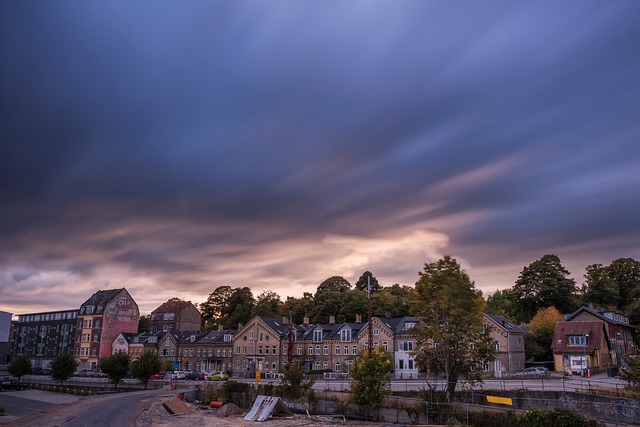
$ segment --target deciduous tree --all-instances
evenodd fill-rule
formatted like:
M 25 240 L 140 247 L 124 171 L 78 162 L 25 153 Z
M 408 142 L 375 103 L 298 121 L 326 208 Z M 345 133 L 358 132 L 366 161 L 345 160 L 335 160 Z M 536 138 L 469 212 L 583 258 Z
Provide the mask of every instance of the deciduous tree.
M 139 358 L 131 362 L 130 366 L 132 374 L 146 389 L 151 378 L 151 376 L 163 370 L 164 364 L 161 358 L 156 353 L 149 351 L 142 353 Z
M 351 289 L 351 284 L 347 280 L 340 276 L 332 276 L 323 281 L 317 288 L 316 293 L 314 297 L 317 298 L 319 294 L 330 291 L 334 291 L 343 292 L 347 291 Z
M 494 360 L 493 342 L 483 324 L 484 300 L 480 291 L 476 290 L 474 284 L 455 259 L 448 255 L 437 262 L 426 264 L 416 284 L 416 295 L 411 304 L 413 314 L 422 318 L 425 324 L 414 328 L 417 338 L 416 362 L 423 371 L 430 370 L 435 373 L 443 374 L 447 382 L 447 396 L 450 401 L 459 378 L 463 377 L 471 383 L 481 381 L 482 363 Z
M 101 359 L 99 365 L 102 372 L 106 373 L 109 379 L 114 384 L 115 388 L 127 374 L 129 370 L 130 359 L 128 354 L 123 352 L 119 352 L 111 356 Z
M 563 315 L 554 307 L 540 308 L 529 324 L 527 333 L 525 336 L 525 343 L 526 359 L 533 358 L 537 361 L 548 361 L 553 360 L 553 353 L 551 347 L 556 324 L 564 319 Z
M 361 290 L 367 292 L 369 284 L 371 293 L 381 292 L 382 288 L 377 279 L 370 271 L 365 271 L 360 277 L 356 283 L 355 286 L 356 289 Z
M 277 315 L 282 305 L 282 302 L 279 295 L 273 291 L 269 290 L 264 291 L 257 296 L 255 304 L 253 308 L 252 315 L 254 316 L 258 315 L 263 316 L 273 316 Z
M 564 313 L 571 312 L 577 308 L 577 301 L 576 297 L 577 291 L 575 281 L 568 277 L 570 273 L 562 264 L 557 255 L 548 254 L 524 268 L 512 289 L 515 301 L 518 307 L 518 321 L 528 322 L 540 308 L 555 306 L 560 311 Z
M 236 288 L 231 295 L 228 302 L 228 315 L 220 319 L 227 329 L 232 329 L 237 327 L 239 323 L 246 324 L 251 319 L 251 315 L 255 302 L 252 292 L 247 286 L 242 288 Z
M 51 377 L 55 380 L 60 381 L 60 386 L 62 386 L 63 382 L 72 377 L 77 368 L 78 364 L 74 357 L 71 353 L 67 352 L 63 352 L 58 355 L 52 360 L 51 365 Z
M 390 391 L 390 386 L 391 372 L 393 368 L 393 364 L 390 356 L 382 347 L 374 349 L 370 354 L 367 352 L 363 352 L 353 366 L 350 372 L 352 378 L 351 385 L 351 392 L 354 403 L 369 409 L 376 409 L 380 407 L 385 397 Z
M 30 358 L 24 355 L 19 355 L 12 358 L 7 368 L 7 371 L 18 379 L 18 383 L 20 383 L 21 377 L 29 374 L 32 370 L 32 366 Z
M 199 305 L 199 309 L 206 329 L 212 329 L 214 324 L 219 322 L 224 324 L 224 318 L 230 314 L 228 308 L 229 304 L 229 300 L 234 291 L 234 289 L 229 286 L 219 286 L 209 295 L 207 300 Z

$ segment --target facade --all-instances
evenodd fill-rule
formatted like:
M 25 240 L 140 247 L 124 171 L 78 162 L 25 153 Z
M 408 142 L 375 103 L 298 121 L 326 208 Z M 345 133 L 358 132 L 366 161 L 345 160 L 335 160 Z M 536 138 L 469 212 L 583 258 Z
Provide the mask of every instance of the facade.
M 414 349 L 417 349 L 416 344 L 416 337 L 412 330 L 414 327 L 418 326 L 422 323 L 420 319 L 416 317 L 407 316 L 399 319 L 389 319 L 395 321 L 390 325 L 394 325 L 394 331 L 393 358 L 395 366 L 394 370 L 395 378 L 418 378 L 419 370 L 415 360 Z
M 610 341 L 612 363 L 619 366 L 626 366 L 626 358 L 630 355 L 635 354 L 635 345 L 632 335 L 634 329 L 629 322 L 629 318 L 619 313 L 607 310 L 597 311 L 590 307 L 582 306 L 564 319 L 570 321 L 603 321 Z
M 555 327 L 552 345 L 554 357 L 554 369 L 559 372 L 570 371 L 575 374 L 581 374 L 586 368 L 592 375 L 604 371 L 612 365 L 610 339 L 604 322 L 599 320 L 595 321 L 573 321 L 558 322 Z
M 149 332 L 153 334 L 159 332 L 176 331 L 180 332 L 185 331 L 201 330 L 202 322 L 201 314 L 195 306 L 189 301 L 170 301 L 164 303 L 153 311 L 150 316 L 149 325 Z
M 9 362 L 11 351 L 11 339 L 10 341 L 12 326 L 12 313 L 0 311 L 0 370 L 2 370 Z
M 78 310 L 48 312 L 34 313 L 19 315 L 14 327 L 12 355 L 24 355 L 30 358 L 34 369 L 48 369 L 53 358 L 64 352 L 73 352 Z
M 82 304 L 78 312 L 76 335 L 74 350 L 75 357 L 79 362 L 79 369 L 97 369 L 100 358 L 111 356 L 113 343 L 120 333 L 137 333 L 139 314 L 138 306 L 125 288 L 110 290 L 101 290 L 92 295 L 89 299 Z
M 516 326 L 503 316 L 499 315 L 484 313 L 483 324 L 488 329 L 493 341 L 494 348 L 496 352 L 496 358 L 493 362 L 484 364 L 483 369 L 491 375 L 498 378 L 504 376 L 508 376 L 521 371 L 525 368 L 525 359 L 524 330 Z
M 226 372 L 231 371 L 233 359 L 233 337 L 236 332 L 235 330 L 224 330 L 221 329 L 209 332 L 203 336 L 195 343 L 196 351 L 195 350 L 196 358 L 195 365 L 197 370 L 208 373 L 217 372 Z

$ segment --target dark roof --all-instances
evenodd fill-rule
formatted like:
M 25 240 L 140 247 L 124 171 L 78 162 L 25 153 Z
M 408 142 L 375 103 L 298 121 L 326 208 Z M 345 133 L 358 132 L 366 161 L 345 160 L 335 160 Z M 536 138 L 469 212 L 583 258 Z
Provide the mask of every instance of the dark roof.
M 606 332 L 604 321 L 562 321 L 557 323 L 554 331 L 554 335 L 551 347 L 555 353 L 568 352 L 578 352 L 583 351 L 591 353 L 600 347 L 604 338 L 604 342 L 607 347 L 611 346 Z M 585 346 L 570 346 L 568 336 L 582 336 L 589 335 Z
M 509 320 L 505 317 L 497 314 L 493 314 L 485 313 L 485 316 L 491 320 L 497 325 L 502 328 L 510 332 L 516 333 L 520 333 L 524 334 L 525 332 L 524 330 L 515 325 Z
M 177 313 L 187 306 L 194 305 L 189 301 L 178 301 L 176 302 L 166 302 L 162 304 L 157 308 L 151 312 L 151 314 L 162 313 Z
M 87 300 L 81 305 L 81 308 L 87 306 L 92 306 L 96 307 L 94 313 L 98 314 L 102 312 L 107 303 L 115 297 L 124 290 L 126 292 L 126 288 L 118 288 L 120 289 L 106 290 L 100 290 L 95 293 Z
M 592 307 L 582 306 L 564 318 L 566 320 L 570 320 L 574 318 L 584 311 L 589 313 L 595 317 L 611 324 L 616 325 L 621 325 L 631 327 L 628 321 L 628 317 L 615 312 L 609 311 L 605 311 L 601 312 L 593 309 Z M 614 320 L 619 317 L 626 319 L 626 322 Z

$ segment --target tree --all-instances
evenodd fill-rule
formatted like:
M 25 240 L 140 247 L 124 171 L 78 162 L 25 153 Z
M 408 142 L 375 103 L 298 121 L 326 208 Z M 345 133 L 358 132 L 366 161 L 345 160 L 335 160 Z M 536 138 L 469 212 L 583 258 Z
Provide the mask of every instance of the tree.
M 487 298 L 486 311 L 488 313 L 501 315 L 509 319 L 514 320 L 517 318 L 517 309 L 514 298 L 513 291 L 510 289 L 505 289 L 503 290 L 497 290 Z
M 381 291 L 372 295 L 372 312 L 374 316 L 385 317 L 388 315 L 391 317 L 401 317 L 409 315 L 409 302 L 411 298 L 413 290 L 410 286 L 402 286 L 398 284 L 387 287 L 383 287 Z
M 618 291 L 618 299 L 617 308 L 622 311 L 631 314 L 627 308 L 632 302 L 640 297 L 640 262 L 630 258 L 620 258 L 613 261 L 607 268 L 607 274 L 612 281 L 617 285 Z
M 620 369 L 619 376 L 622 380 L 627 382 L 627 386 L 632 389 L 636 391 L 640 391 L 640 355 L 636 354 L 637 355 L 630 355 L 626 357 L 627 366 Z
M 304 292 L 302 298 L 291 297 L 289 296 L 280 308 L 279 314 L 291 318 L 293 324 L 301 324 L 304 322 L 304 318 L 307 317 L 314 307 L 313 295 L 308 292 Z
M 347 280 L 340 276 L 332 276 L 325 280 L 318 286 L 316 291 L 315 298 L 320 294 L 324 292 L 331 291 L 345 292 L 351 289 L 351 284 Z
M 228 310 L 228 315 L 219 320 L 224 324 L 227 329 L 232 329 L 237 327 L 239 323 L 246 324 L 251 318 L 252 311 L 255 301 L 251 290 L 247 287 L 236 288 L 231 295 L 228 301 L 227 312 Z
M 356 289 L 367 292 L 369 284 L 370 286 L 370 292 L 374 293 L 382 291 L 382 287 L 379 283 L 377 279 L 371 272 L 365 271 L 360 277 L 356 283 L 355 286 Z
M 574 311 L 577 307 L 575 281 L 569 277 L 569 271 L 564 268 L 558 256 L 548 254 L 524 268 L 512 289 L 515 301 L 518 307 L 518 321 L 528 322 L 540 308 L 555 306 L 559 311 L 566 313 Z
M 304 369 L 302 363 L 296 362 L 288 365 L 284 371 L 280 386 L 285 397 L 294 398 L 299 398 L 303 396 L 310 390 L 314 383 L 314 379 L 305 380 L 304 375 Z
M 214 324 L 219 323 L 223 323 L 222 319 L 229 315 L 228 307 L 230 298 L 234 291 L 230 286 L 219 286 L 209 295 L 207 300 L 203 303 L 199 304 L 199 309 L 202 315 L 203 322 L 206 329 L 212 329 Z
M 424 325 L 415 327 L 417 338 L 416 362 L 423 371 L 430 370 L 435 373 L 444 374 L 447 382 L 447 398 L 451 400 L 459 378 L 464 377 L 472 384 L 482 380 L 482 363 L 494 361 L 495 355 L 492 339 L 489 335 L 489 331 L 483 327 L 484 300 L 480 291 L 475 289 L 475 285 L 453 257 L 446 256 L 439 261 L 425 265 L 416 284 L 416 295 L 411 304 L 412 312 L 423 319 Z
M 352 378 L 351 387 L 353 402 L 370 410 L 379 408 L 385 397 L 390 391 L 390 382 L 393 365 L 390 355 L 382 347 L 373 349 L 370 356 L 368 352 L 362 353 L 360 357 L 354 364 L 350 372 Z
M 138 333 L 147 332 L 149 332 L 149 325 L 151 315 L 150 314 L 148 315 L 144 315 L 140 316 L 138 324 Z
M 121 352 L 117 352 L 116 354 L 107 357 L 100 360 L 100 368 L 102 372 L 106 373 L 109 379 L 114 384 L 115 388 L 127 374 L 129 370 L 130 359 L 128 354 Z
M 256 297 L 256 302 L 253 308 L 252 315 L 254 316 L 258 315 L 263 316 L 273 316 L 277 315 L 282 305 L 282 302 L 279 295 L 273 291 L 267 290 L 269 291 L 264 291 Z
M 556 324 L 564 319 L 563 315 L 554 307 L 540 308 L 529 324 L 528 330 L 525 336 L 525 343 L 526 359 L 533 358 L 537 361 L 546 361 L 553 360 L 552 343 Z
M 22 376 L 27 375 L 32 372 L 32 366 L 30 358 L 24 355 L 19 355 L 12 358 L 6 370 L 13 376 L 17 377 L 19 383 Z
M 139 358 L 130 363 L 132 375 L 142 383 L 146 390 L 151 377 L 151 376 L 163 370 L 164 364 L 161 358 L 156 353 L 149 351 L 142 353 Z
M 52 379 L 59 381 L 61 387 L 63 382 L 72 377 L 77 368 L 78 364 L 74 357 L 71 353 L 67 352 L 63 352 L 58 355 L 52 360 L 51 365 L 51 375 Z

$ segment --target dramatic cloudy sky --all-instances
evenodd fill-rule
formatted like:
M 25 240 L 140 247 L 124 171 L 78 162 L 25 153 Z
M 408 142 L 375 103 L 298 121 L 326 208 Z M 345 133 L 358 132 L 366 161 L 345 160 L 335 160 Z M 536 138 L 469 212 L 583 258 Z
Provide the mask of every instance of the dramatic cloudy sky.
M 2 1 L 0 12 L 0 309 L 15 313 L 76 308 L 96 290 L 126 287 L 146 314 L 174 295 L 200 303 L 219 285 L 250 286 L 255 294 L 271 289 L 283 296 L 300 296 L 330 276 L 340 275 L 354 283 L 363 271 L 371 270 L 383 285 L 414 284 L 423 265 L 447 254 L 455 256 L 484 293 L 512 286 L 523 267 L 549 253 L 556 253 L 580 285 L 585 266 L 640 254 L 640 1 L 577 1 L 573 2 L 323 1 L 260 2 L 248 1 L 129 2 L 24 1 Z

